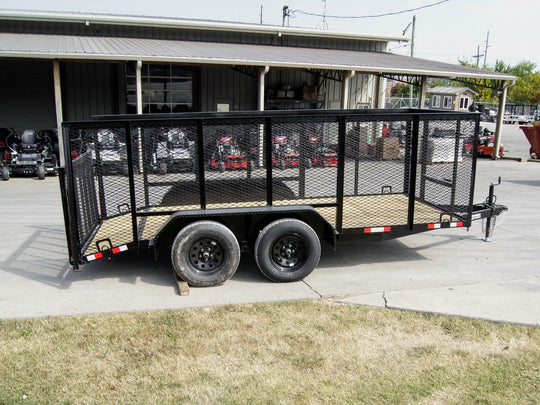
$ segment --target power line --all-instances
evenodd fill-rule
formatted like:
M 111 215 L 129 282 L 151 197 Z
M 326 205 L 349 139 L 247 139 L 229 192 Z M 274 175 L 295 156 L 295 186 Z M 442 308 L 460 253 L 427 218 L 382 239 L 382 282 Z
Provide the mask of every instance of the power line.
M 359 16 L 345 16 L 327 15 L 307 12 L 302 10 L 291 10 L 290 12 L 292 17 L 294 17 L 294 13 L 297 13 L 312 16 L 322 17 L 326 18 L 347 19 L 357 19 L 374 18 L 395 15 L 406 13 L 435 6 L 449 1 L 451 0 L 441 0 L 441 1 L 423 6 L 415 8 L 393 12 L 384 13 L 380 14 Z

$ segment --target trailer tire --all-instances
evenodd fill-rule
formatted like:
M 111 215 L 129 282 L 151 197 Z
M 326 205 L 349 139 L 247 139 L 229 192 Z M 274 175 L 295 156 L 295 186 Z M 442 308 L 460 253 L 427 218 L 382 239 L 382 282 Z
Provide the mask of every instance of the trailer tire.
M 40 180 L 44 180 L 46 176 L 46 171 L 44 166 L 43 165 L 39 165 L 37 168 L 38 179 Z
M 197 287 L 207 287 L 221 285 L 236 272 L 240 259 L 240 249 L 237 239 L 231 230 L 220 223 L 213 221 L 198 221 L 188 225 L 180 230 L 174 240 L 171 252 L 171 259 L 176 274 L 190 285 Z
M 321 252 L 320 240 L 314 230 L 304 222 L 293 218 L 284 218 L 271 223 L 261 230 L 257 238 L 254 249 L 257 264 L 262 273 L 271 280 L 277 282 L 292 282 L 301 280 L 310 274 L 318 264 Z
M 2 169 L 2 180 L 5 181 L 9 180 L 10 176 L 9 169 L 5 166 L 3 166 Z

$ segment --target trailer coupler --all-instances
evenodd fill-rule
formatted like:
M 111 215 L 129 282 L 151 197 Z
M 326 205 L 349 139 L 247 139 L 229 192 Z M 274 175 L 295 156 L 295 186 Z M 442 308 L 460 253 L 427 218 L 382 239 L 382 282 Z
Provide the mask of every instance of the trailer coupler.
M 508 210 L 508 207 L 500 204 L 496 204 L 497 198 L 494 192 L 494 187 L 501 184 L 501 177 L 499 177 L 497 183 L 491 183 L 488 196 L 485 202 L 473 205 L 473 211 L 472 220 L 486 219 L 483 225 L 483 231 L 486 233 L 482 239 L 487 242 L 491 241 L 491 237 L 494 231 L 497 216 Z

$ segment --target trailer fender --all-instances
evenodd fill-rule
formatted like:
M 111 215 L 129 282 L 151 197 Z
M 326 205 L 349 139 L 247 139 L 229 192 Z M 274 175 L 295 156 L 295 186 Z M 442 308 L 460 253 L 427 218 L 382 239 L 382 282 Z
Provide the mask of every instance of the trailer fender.
M 181 229 L 193 222 L 203 219 L 211 220 L 221 223 L 230 229 L 240 242 L 248 242 L 248 248 L 252 249 L 259 232 L 268 224 L 278 219 L 285 218 L 294 218 L 305 222 L 313 228 L 321 240 L 325 240 L 335 247 L 336 243 L 336 232 L 332 225 L 317 212 L 314 207 L 307 205 L 295 205 L 293 206 L 272 206 L 241 208 L 179 211 L 172 214 L 157 232 L 154 242 L 155 247 L 169 245 Z M 242 250 L 247 250 L 244 246 Z

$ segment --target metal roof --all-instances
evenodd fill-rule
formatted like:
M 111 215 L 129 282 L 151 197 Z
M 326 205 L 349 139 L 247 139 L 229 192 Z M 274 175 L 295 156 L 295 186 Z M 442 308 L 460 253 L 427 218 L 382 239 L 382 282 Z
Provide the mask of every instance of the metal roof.
M 278 68 L 324 69 L 333 70 L 352 70 L 361 73 L 404 75 L 416 75 L 433 77 L 490 79 L 514 81 L 516 77 L 511 75 L 463 66 L 380 52 L 367 52 L 259 45 L 132 38 L 29 34 L 11 33 L 0 33 L 0 57 L 60 59 L 133 61 L 196 64 L 263 66 Z
M 129 15 L 84 13 L 70 12 L 40 11 L 8 10 L 0 10 L 0 20 L 46 21 L 76 23 L 89 25 L 98 24 L 140 26 L 148 26 L 160 28 L 176 28 L 200 30 L 206 30 L 269 34 L 282 36 L 287 35 L 292 36 L 323 37 L 327 38 L 392 42 L 409 42 L 408 38 L 404 37 L 390 36 L 368 35 L 353 33 L 279 26 L 269 25 L 194 19 L 184 19 L 168 17 L 135 16 Z
M 479 94 L 475 91 L 467 87 L 447 86 L 437 86 L 427 90 L 427 93 L 445 94 L 450 95 L 457 95 L 467 91 L 474 93 L 475 95 Z

